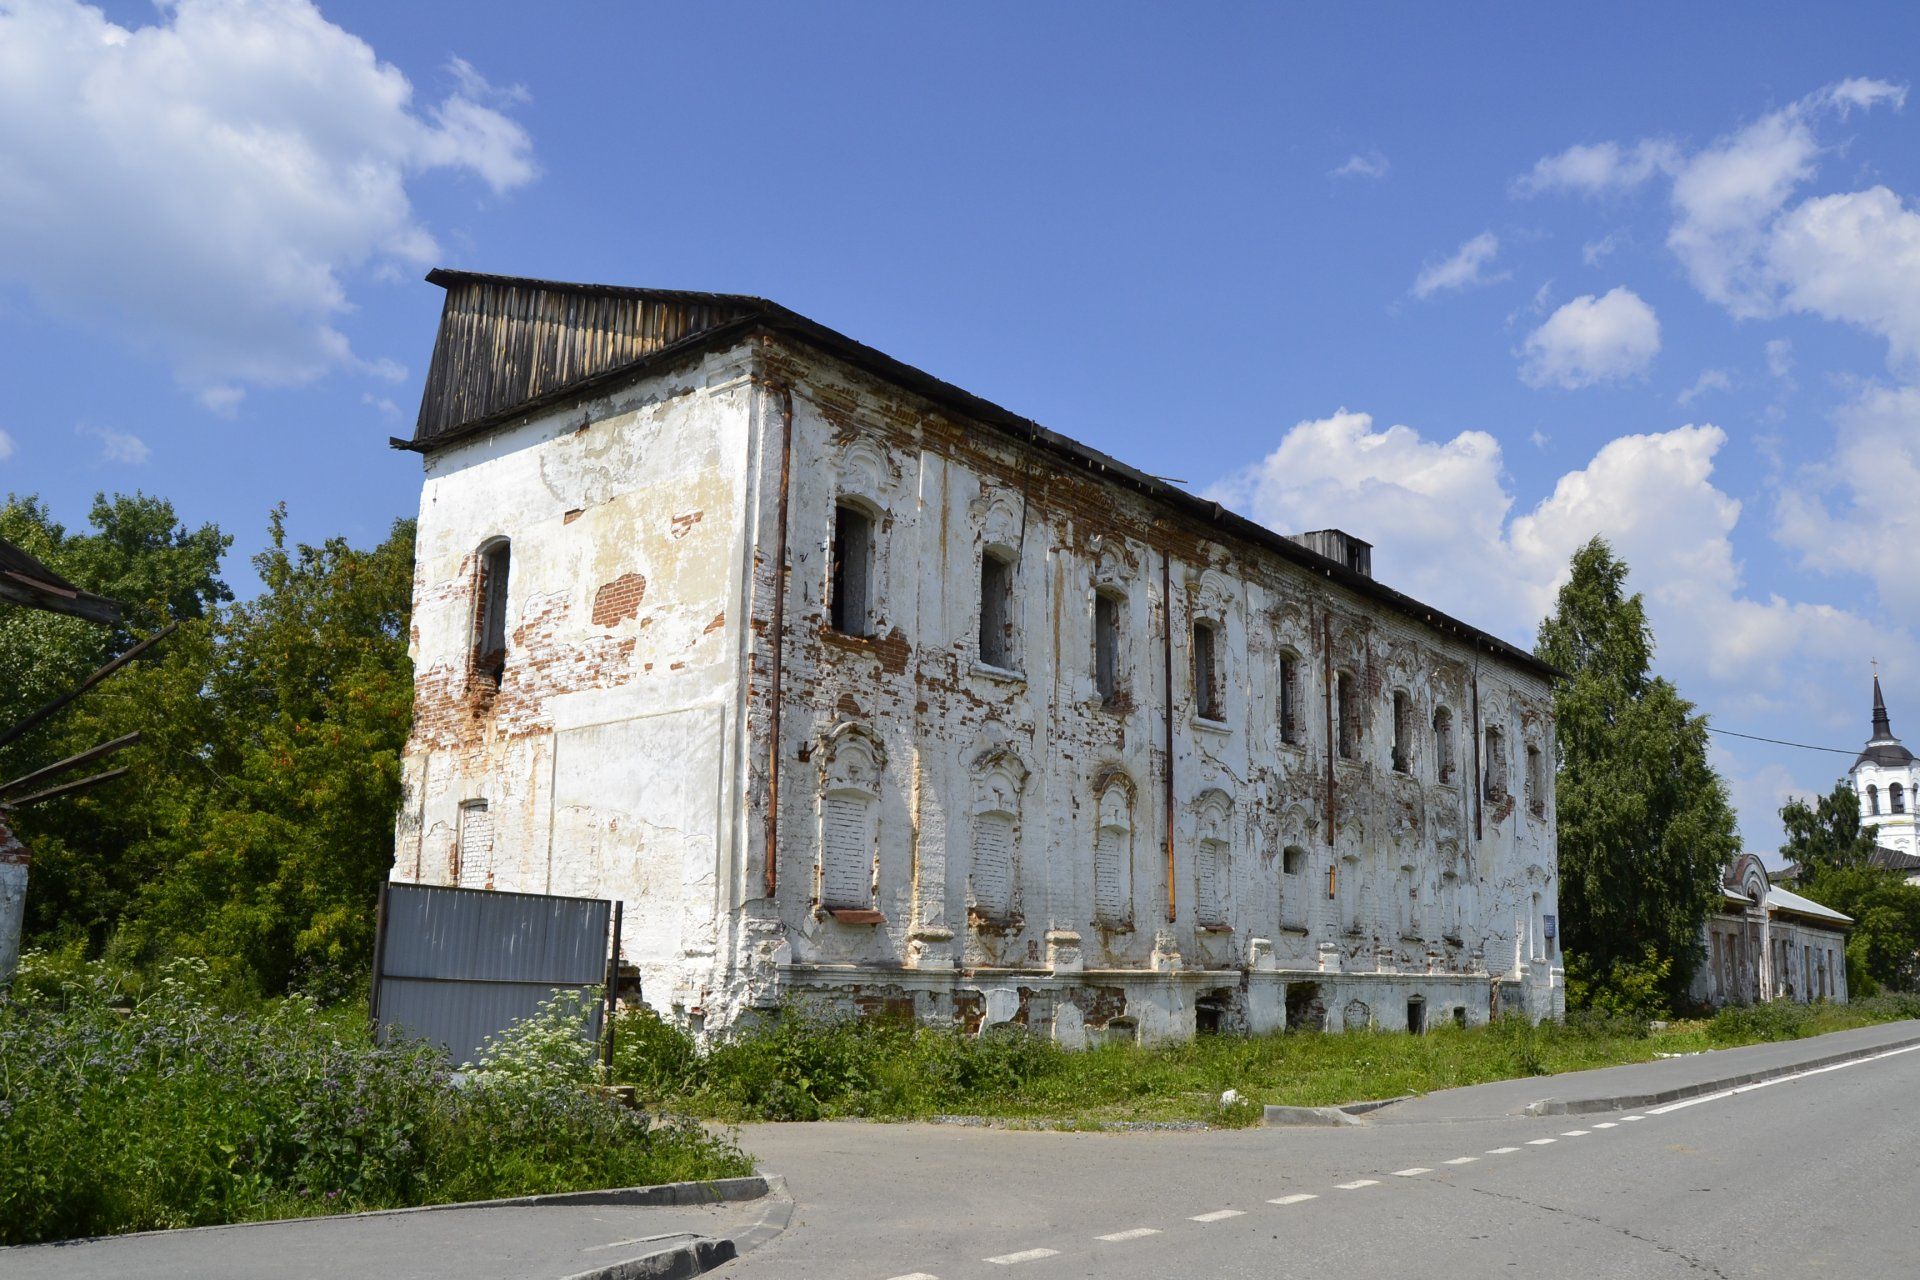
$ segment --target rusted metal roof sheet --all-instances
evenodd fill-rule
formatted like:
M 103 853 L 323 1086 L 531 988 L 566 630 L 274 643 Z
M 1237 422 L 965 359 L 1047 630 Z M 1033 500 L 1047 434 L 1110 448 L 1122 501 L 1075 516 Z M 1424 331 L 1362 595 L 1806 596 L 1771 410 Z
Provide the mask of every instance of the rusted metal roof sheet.
M 1260 546 L 1416 621 L 1551 681 L 1563 674 L 1529 652 L 1379 583 L 1372 577 L 1206 499 L 1202 499 L 766 299 L 751 296 L 590 285 L 435 269 L 425 279 L 449 290 L 415 438 L 391 445 L 422 453 L 574 398 L 601 393 L 760 330 L 794 337 L 842 361 L 1156 500 L 1237 539 Z M 598 298 L 666 312 L 633 341 L 639 354 L 625 357 L 614 339 L 597 346 L 583 333 L 556 331 L 602 313 L 565 303 L 564 299 Z M 594 362 L 571 353 L 584 350 L 602 353 Z M 498 358 L 502 368 L 469 370 Z
M 123 607 L 116 602 L 78 588 L 19 547 L 0 538 L 0 601 L 74 617 L 105 625 L 117 625 L 122 619 Z

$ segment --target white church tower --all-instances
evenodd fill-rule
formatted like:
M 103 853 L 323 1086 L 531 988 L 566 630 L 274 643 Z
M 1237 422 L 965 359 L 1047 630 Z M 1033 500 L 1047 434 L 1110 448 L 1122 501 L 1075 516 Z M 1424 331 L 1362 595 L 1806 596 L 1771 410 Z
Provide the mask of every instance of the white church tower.
M 1873 682 L 1872 736 L 1850 770 L 1850 778 L 1861 802 L 1862 826 L 1873 831 L 1878 845 L 1910 856 L 1918 854 L 1915 816 L 1916 784 L 1920 784 L 1920 772 L 1913 753 L 1893 736 L 1877 673 Z

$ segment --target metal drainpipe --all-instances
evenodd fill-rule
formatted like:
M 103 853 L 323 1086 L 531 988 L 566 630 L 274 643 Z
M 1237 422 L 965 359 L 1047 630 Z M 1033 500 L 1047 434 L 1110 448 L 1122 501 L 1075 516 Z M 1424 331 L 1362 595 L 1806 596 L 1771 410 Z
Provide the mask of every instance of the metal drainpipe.
M 1170 553 L 1163 549 L 1163 605 L 1165 616 L 1164 641 L 1166 770 L 1164 787 L 1165 829 L 1165 856 L 1167 921 L 1172 924 L 1177 918 L 1177 903 L 1175 857 L 1175 775 L 1173 638 L 1174 615 L 1171 587 Z
M 778 492 L 775 579 L 772 619 L 772 665 L 769 694 L 768 800 L 765 820 L 764 897 L 775 898 L 778 882 L 779 785 L 782 761 L 781 717 L 785 630 L 784 607 L 788 586 L 789 507 L 793 422 L 793 401 L 791 388 L 783 383 L 771 383 L 770 388 L 780 397 L 782 425 L 781 466 Z

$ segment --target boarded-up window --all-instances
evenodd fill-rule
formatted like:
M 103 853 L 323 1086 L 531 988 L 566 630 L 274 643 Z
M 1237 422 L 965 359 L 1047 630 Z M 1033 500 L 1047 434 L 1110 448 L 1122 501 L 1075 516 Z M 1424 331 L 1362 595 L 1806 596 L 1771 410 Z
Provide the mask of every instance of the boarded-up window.
M 1094 603 L 1094 669 L 1096 690 L 1102 701 L 1111 701 L 1118 690 L 1118 665 L 1120 598 L 1102 590 L 1096 593 Z
M 469 800 L 459 806 L 456 848 L 456 867 L 455 882 L 460 888 L 488 888 L 493 865 L 494 829 L 488 803 L 484 800 Z
M 826 793 L 822 802 L 821 899 L 824 906 L 837 909 L 869 909 L 872 904 L 873 847 L 872 824 L 873 796 L 862 792 L 843 790 Z
M 983 664 L 1005 670 L 1014 669 L 1013 622 L 1013 562 L 1010 556 L 995 550 L 988 550 L 982 557 L 979 647 L 979 657 Z
M 974 814 L 971 878 L 974 905 L 981 915 L 997 921 L 1012 916 L 1014 869 L 1013 863 L 1014 817 L 1009 813 L 996 811 Z
M 1451 711 L 1445 705 L 1435 709 L 1433 724 L 1437 781 L 1448 785 L 1454 781 L 1456 768 L 1455 746 Z
M 1094 864 L 1094 910 L 1096 923 L 1118 926 L 1131 923 L 1133 891 L 1132 887 L 1130 798 L 1124 785 L 1117 783 L 1108 787 L 1099 799 Z
M 865 512 L 846 503 L 836 505 L 830 576 L 830 623 L 835 630 L 851 636 L 869 636 L 873 631 L 870 593 L 874 524 Z
M 1217 627 L 1210 621 L 1197 621 L 1193 623 L 1191 651 L 1193 688 L 1196 714 L 1205 719 L 1216 721 L 1223 719 L 1217 647 Z
M 1218 927 L 1225 924 L 1225 885 L 1227 874 L 1228 847 L 1226 841 L 1215 839 L 1202 839 L 1196 848 L 1196 920 L 1202 926 Z
M 1358 753 L 1359 725 L 1354 679 L 1351 673 L 1343 671 L 1336 676 L 1337 752 L 1342 759 L 1355 759 Z
M 503 676 L 507 644 L 506 627 L 511 557 L 509 540 L 500 537 L 481 547 L 476 584 L 474 651 L 473 660 L 476 671 L 491 677 L 497 685 Z
M 1280 659 L 1280 725 L 1283 741 L 1296 745 L 1304 741 L 1304 723 L 1301 715 L 1299 682 L 1300 664 L 1298 656 L 1291 652 L 1282 652 Z
M 1405 773 L 1410 771 L 1412 751 L 1412 706 L 1410 696 L 1404 691 L 1395 691 L 1393 695 L 1393 729 L 1392 768 L 1398 772 Z

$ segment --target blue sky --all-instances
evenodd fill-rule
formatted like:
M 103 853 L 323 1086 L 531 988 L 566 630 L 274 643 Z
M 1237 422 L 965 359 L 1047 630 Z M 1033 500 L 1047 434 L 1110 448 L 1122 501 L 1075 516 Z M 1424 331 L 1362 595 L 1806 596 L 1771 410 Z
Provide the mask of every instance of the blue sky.
M 374 539 L 417 502 L 418 463 L 384 444 L 410 428 L 441 296 L 419 280 L 427 266 L 763 294 L 1098 447 L 1288 530 L 1335 523 L 1375 542 L 1379 577 L 1525 644 L 1572 547 L 1596 531 L 1614 537 L 1649 596 L 1665 670 L 1724 728 L 1845 748 L 1865 739 L 1868 657 L 1880 657 L 1897 728 L 1920 726 L 1920 370 L 1920 101 L 1907 102 L 1920 23 L 1910 6 L 1320 7 L 1061 5 L 393 5 L 185 0 L 163 6 L 0 0 L 0 490 L 39 494 L 76 524 L 95 490 L 146 489 L 237 535 L 232 577 L 244 590 L 271 503 L 286 500 L 296 536 Z M 1720 756 L 1750 847 L 1772 849 L 1783 795 L 1829 786 L 1846 759 L 1725 739 Z

